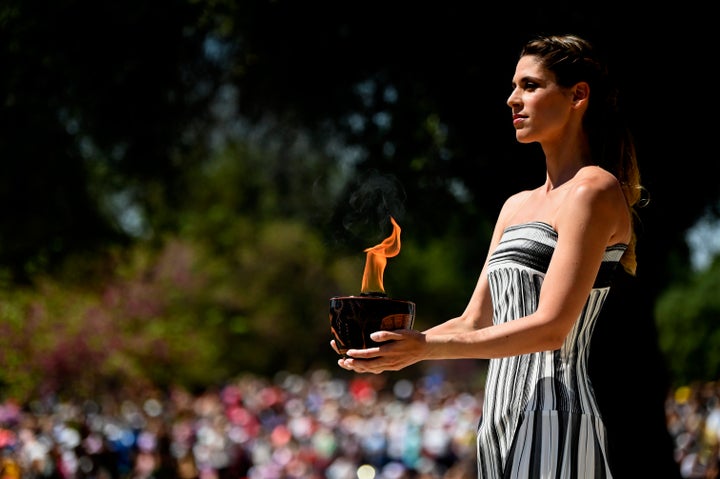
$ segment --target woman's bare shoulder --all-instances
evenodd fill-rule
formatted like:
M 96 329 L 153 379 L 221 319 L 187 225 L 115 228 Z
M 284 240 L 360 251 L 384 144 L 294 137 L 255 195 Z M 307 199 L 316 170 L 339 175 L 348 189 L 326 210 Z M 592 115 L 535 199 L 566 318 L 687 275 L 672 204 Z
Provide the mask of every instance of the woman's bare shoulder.
M 506 199 L 497 218 L 495 229 L 496 234 L 500 233 L 505 230 L 505 228 L 514 222 L 518 213 L 522 211 L 523 207 L 527 202 L 532 194 L 532 190 L 524 190 L 513 194 Z
M 573 181 L 565 201 L 568 206 L 585 204 L 594 208 L 608 208 L 615 211 L 619 209 L 624 210 L 626 204 L 621 185 L 615 176 L 611 173 L 599 167 L 585 167 L 579 172 Z
M 531 194 L 533 190 L 525 190 L 514 193 L 505 200 L 502 210 L 505 211 L 513 211 L 522 206 L 527 200 Z
M 573 223 L 584 224 L 583 218 L 594 217 L 593 223 L 606 225 L 612 238 L 626 238 L 630 229 L 630 214 L 619 182 L 613 174 L 599 167 L 586 167 L 578 173 L 564 202 L 560 217 L 571 219 Z
M 576 188 L 581 187 L 589 187 L 596 191 L 610 190 L 620 188 L 620 183 L 614 175 L 608 171 L 598 166 L 588 166 L 581 169 L 577 174 L 573 182 L 573 186 Z

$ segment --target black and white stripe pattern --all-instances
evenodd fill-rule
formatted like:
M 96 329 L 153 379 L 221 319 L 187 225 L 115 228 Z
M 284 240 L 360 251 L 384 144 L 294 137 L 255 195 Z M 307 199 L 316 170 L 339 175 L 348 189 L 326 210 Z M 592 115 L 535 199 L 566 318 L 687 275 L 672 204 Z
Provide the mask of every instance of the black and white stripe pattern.
M 580 316 L 560 349 L 491 360 L 486 381 L 483 413 L 477 436 L 479 479 L 512 478 L 549 479 L 612 478 L 607 461 L 605 430 L 588 375 L 588 358 L 590 342 L 595 323 L 609 290 L 613 273 L 627 245 L 620 244 L 607 248 L 598 277 Z M 510 321 L 535 311 L 542 283 L 557 242 L 557 233 L 550 225 L 540 222 L 531 222 L 506 228 L 498 246 L 489 259 L 488 276 L 493 302 L 495 323 Z

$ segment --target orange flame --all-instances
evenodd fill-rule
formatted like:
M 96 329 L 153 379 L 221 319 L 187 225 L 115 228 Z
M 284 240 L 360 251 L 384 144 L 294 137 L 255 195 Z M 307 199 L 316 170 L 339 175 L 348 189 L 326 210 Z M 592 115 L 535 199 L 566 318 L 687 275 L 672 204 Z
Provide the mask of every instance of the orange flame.
M 361 294 L 367 294 L 378 293 L 385 294 L 383 283 L 384 270 L 387 262 L 387 257 L 393 257 L 399 254 L 401 246 L 400 237 L 401 229 L 392 216 L 390 217 L 393 227 L 393 233 L 381 243 L 373 247 L 364 250 L 367 254 L 365 268 L 362 281 Z

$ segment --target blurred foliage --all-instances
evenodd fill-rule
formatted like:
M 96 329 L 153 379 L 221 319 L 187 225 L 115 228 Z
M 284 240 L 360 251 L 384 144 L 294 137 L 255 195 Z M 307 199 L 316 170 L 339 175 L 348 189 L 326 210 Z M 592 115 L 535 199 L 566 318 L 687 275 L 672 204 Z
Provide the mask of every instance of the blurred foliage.
M 688 384 L 695 381 L 713 381 L 720 377 L 720 329 L 717 324 L 720 318 L 720 256 L 708 268 L 698 272 L 685 281 L 679 282 L 667 289 L 657 300 L 655 315 L 660 333 L 660 346 L 667 359 L 672 377 L 677 385 Z
M 622 304 L 622 318 L 643 318 L 620 326 L 627 341 L 655 337 L 652 306 L 660 293 L 673 284 L 655 308 L 659 338 L 676 378 L 717 374 L 716 319 L 710 274 L 691 272 L 684 232 L 719 198 L 720 184 L 713 175 L 700 175 L 708 150 L 695 133 L 696 103 L 671 96 L 692 89 L 691 65 L 703 65 L 701 39 L 681 57 L 688 63 L 663 73 L 665 81 L 648 84 L 646 72 L 666 63 L 667 48 L 644 49 L 649 34 L 635 27 L 645 19 L 588 4 L 551 11 L 550 5 L 529 6 L 517 17 L 515 4 L 478 17 L 473 3 L 452 1 L 430 8 L 414 8 L 411 22 L 404 2 L 178 0 L 99 2 L 92 0 L 7 0 L 0 5 L 0 93 L 0 154 L 5 168 L 0 183 L 0 395 L 23 397 L 56 389 L 83 395 L 136 380 L 201 386 L 245 369 L 265 373 L 332 363 L 325 309 L 329 296 L 359 292 L 366 248 L 386 236 L 391 214 L 403 228 L 403 252 L 389 261 L 384 281 L 390 296 L 417 301 L 417 324 L 421 329 L 462 311 L 484 261 L 495 215 L 509 193 L 538 184 L 544 173 L 540 149 L 514 141 L 506 99 L 519 45 L 532 32 L 567 28 L 601 41 L 611 54 L 638 143 L 641 170 L 652 201 L 640 214 L 638 288 Z M 654 358 L 654 343 L 637 341 L 634 358 Z M 685 11 L 674 11 L 656 25 L 683 24 Z M 514 14 L 513 28 L 498 32 L 496 20 Z M 667 168 L 665 160 L 682 158 L 684 168 Z M 693 38 L 715 30 L 699 28 L 693 18 Z M 669 116 L 660 95 L 674 105 L 675 114 Z
M 205 123 L 219 77 L 219 67 L 203 54 L 202 4 L 190 1 L 126 2 L 11 0 L 0 4 L 0 90 L 3 94 L 0 122 L 2 133 L 0 152 L 5 168 L 0 185 L 0 213 L 5 221 L 0 228 L 0 264 L 17 281 L 25 281 L 37 273 L 49 271 L 68 255 L 101 252 L 105 247 L 131 239 L 117 217 L 126 209 L 135 208 L 142 214 L 158 218 L 184 195 L 185 187 L 179 176 L 201 155 L 191 155 L 204 141 L 204 130 L 192 127 Z
M 329 347 L 328 302 L 330 296 L 359 293 L 365 258 L 362 248 L 352 252 L 328 245 L 328 240 L 298 217 L 318 215 L 318 209 L 308 208 L 304 195 L 278 195 L 270 183 L 276 179 L 272 165 L 290 161 L 289 156 L 232 145 L 222 150 L 200 170 L 187 175 L 195 177 L 185 206 L 177 211 L 182 229 L 107 250 L 104 255 L 69 256 L 53 275 L 36 275 L 32 286 L 8 286 L 2 297 L 3 356 L 0 383 L 3 394 L 25 399 L 47 392 L 87 397 L 129 384 L 147 382 L 162 386 L 178 384 L 191 388 L 220 383 L 241 371 L 271 374 L 281 370 L 300 372 L 334 363 L 335 355 Z M 418 324 L 427 324 L 461 306 L 468 292 L 463 280 L 461 250 L 450 235 L 421 246 L 410 238 L 399 256 L 391 259 L 387 267 L 386 282 L 392 293 L 417 300 L 421 312 Z M 305 178 L 300 174 L 290 176 L 287 188 L 294 191 Z M 325 193 L 321 204 L 332 204 L 332 195 Z

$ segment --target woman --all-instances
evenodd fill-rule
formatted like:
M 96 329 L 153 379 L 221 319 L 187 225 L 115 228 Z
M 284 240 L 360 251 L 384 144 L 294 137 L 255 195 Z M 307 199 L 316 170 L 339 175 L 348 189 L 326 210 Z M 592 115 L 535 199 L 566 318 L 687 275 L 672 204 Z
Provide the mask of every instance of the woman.
M 485 265 L 464 313 L 423 332 L 407 330 L 374 332 L 372 338 L 382 345 L 362 350 L 352 350 L 337 363 L 347 370 L 375 373 L 400 369 L 422 360 L 461 358 L 489 358 L 482 417 L 477 434 L 479 478 L 610 478 L 605 429 L 587 371 L 589 347 L 594 325 L 609 290 L 613 273 L 619 263 L 633 275 L 636 267 L 633 209 L 642 196 L 633 142 L 619 118 L 615 91 L 609 83 L 606 72 L 586 40 L 573 35 L 539 37 L 528 42 L 521 52 L 512 81 L 512 91 L 508 99 L 517 140 L 522 143 L 540 143 L 546 162 L 546 180 L 541 186 L 509 196 L 499 213 Z

